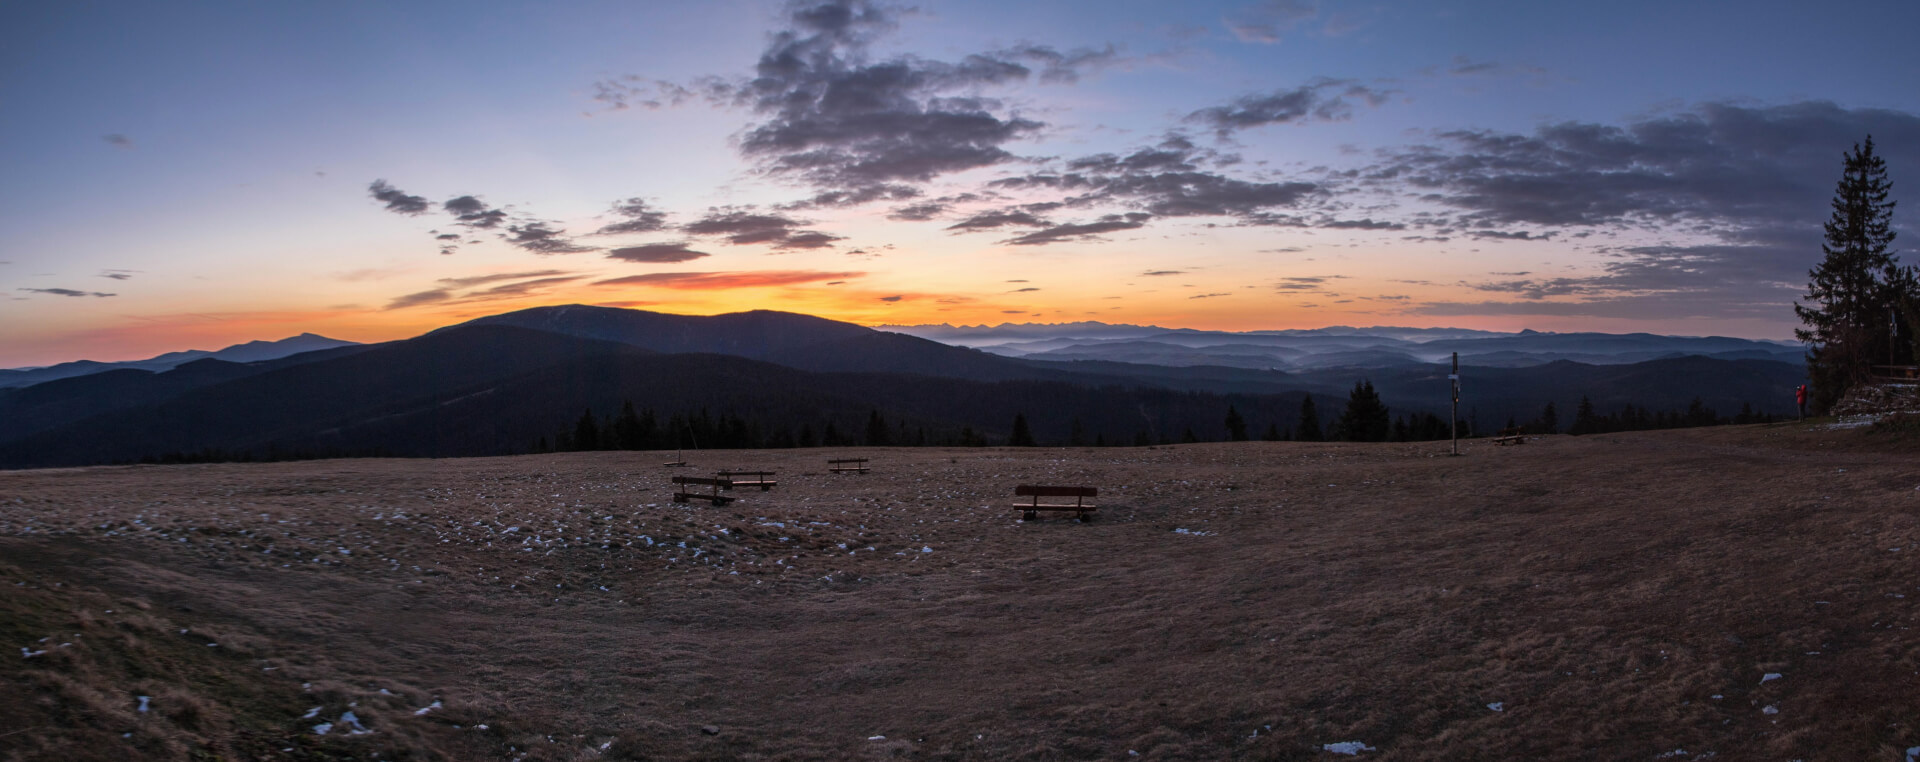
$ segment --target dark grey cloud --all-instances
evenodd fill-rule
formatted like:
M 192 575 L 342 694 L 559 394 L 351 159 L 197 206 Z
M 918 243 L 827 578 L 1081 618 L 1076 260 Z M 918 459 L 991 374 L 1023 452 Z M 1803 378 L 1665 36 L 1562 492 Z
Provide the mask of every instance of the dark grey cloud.
M 622 218 L 619 222 L 611 223 L 600 228 L 595 234 L 602 235 L 657 232 L 667 228 L 666 213 L 653 208 L 642 198 L 634 197 L 615 202 L 612 206 L 611 213 Z
M 646 244 L 637 246 L 616 248 L 608 251 L 609 258 L 631 262 L 654 263 L 670 263 L 683 262 L 710 256 L 708 253 L 689 249 L 689 243 L 683 241 Z
M 897 302 L 901 301 L 905 298 L 904 295 L 889 295 L 891 296 L 879 297 L 878 301 L 889 302 Z
M 921 222 L 930 221 L 949 211 L 949 203 L 931 202 L 895 208 L 888 213 L 887 217 L 892 220 Z
M 393 187 L 383 179 L 372 182 L 368 189 L 373 198 L 385 205 L 386 210 L 403 215 L 415 216 L 427 213 L 431 210 L 431 205 L 424 197 L 407 194 Z
M 1600 249 L 1607 257 L 1597 275 L 1484 284 L 1528 297 L 1520 302 L 1451 302 L 1427 306 L 1423 315 L 1548 314 L 1643 318 L 1775 316 L 1798 295 L 1819 253 L 1820 230 L 1842 163 L 1841 154 L 1871 133 L 1891 166 L 1920 166 L 1920 115 L 1881 109 L 1847 109 L 1828 102 L 1812 101 L 1770 106 L 1712 103 L 1616 125 L 1570 122 L 1545 125 L 1530 134 L 1471 131 L 1441 133 L 1436 143 L 1388 152 L 1361 180 L 1384 188 L 1417 190 L 1426 201 L 1455 210 L 1438 233 L 1498 240 L 1540 240 L 1556 234 L 1572 239 L 1599 230 L 1659 241 Z M 1573 297 L 1575 301 L 1533 302 L 1547 296 Z
M 136 270 L 116 269 L 106 269 L 101 271 L 97 276 L 117 280 L 128 280 L 132 278 L 134 274 L 141 272 Z
M 1295 276 L 1280 278 L 1274 286 L 1275 290 L 1299 292 L 1323 292 L 1328 282 L 1345 276 Z
M 475 197 L 468 194 L 448 200 L 442 204 L 442 210 L 453 216 L 456 222 L 467 227 L 488 229 L 496 227 L 506 220 L 507 215 L 504 211 L 490 207 Z
M 1024 211 L 1012 210 L 1010 211 L 994 211 L 977 214 L 947 227 L 947 230 L 967 231 L 996 229 L 1012 225 L 1038 227 L 1046 227 L 1052 223 Z
M 1321 78 L 1289 90 L 1278 90 L 1265 94 L 1244 96 L 1227 105 L 1196 110 L 1187 117 L 1188 121 L 1203 124 L 1223 136 L 1238 130 L 1274 124 L 1339 121 L 1351 118 L 1356 102 L 1370 106 L 1380 106 L 1392 95 L 1391 91 L 1370 87 L 1353 80 Z
M 32 288 L 22 287 L 17 290 L 26 292 L 69 297 L 112 297 L 118 295 L 113 293 L 94 292 L 62 288 Z
M 1186 138 L 1175 134 L 1156 145 L 1126 155 L 1100 154 L 1069 161 L 1065 172 L 1037 172 L 990 181 L 989 187 L 1003 191 L 1063 193 L 1063 200 L 1054 206 L 1085 207 L 1103 204 L 1130 206 L 1157 217 L 1225 216 L 1237 217 L 1245 224 L 1271 225 L 1289 217 L 1272 212 L 1276 209 L 1301 207 L 1328 194 L 1328 190 L 1319 184 L 1304 182 L 1254 182 L 1227 176 L 1208 167 L 1224 158 L 1216 152 L 1199 148 Z M 1048 207 L 1027 203 L 1019 208 L 1032 212 Z
M 1317 227 L 1333 229 L 1380 230 L 1406 230 L 1406 224 L 1387 221 L 1376 221 L 1370 218 L 1357 220 L 1331 220 L 1318 223 Z
M 1152 214 L 1132 212 L 1124 214 L 1106 215 L 1091 223 L 1075 223 L 1055 225 L 1007 240 L 1002 242 L 1011 245 L 1044 245 L 1069 241 L 1083 241 L 1108 233 L 1141 228 L 1152 218 Z
M 946 174 L 1007 163 L 1016 159 L 1006 145 L 1038 133 L 1045 125 L 1022 116 L 984 90 L 1033 79 L 1062 83 L 1122 59 L 1114 49 L 1063 51 L 1031 44 L 964 56 L 953 62 L 907 55 L 881 59 L 870 52 L 873 42 L 898 26 L 896 10 L 860 0 L 837 0 L 791 6 L 788 28 L 773 35 L 750 80 L 711 90 L 761 117 L 740 136 L 740 150 L 770 174 L 795 179 L 823 190 L 815 205 L 847 205 L 879 199 L 900 200 L 915 186 Z
M 683 226 L 681 230 L 691 235 L 718 236 L 735 245 L 768 244 L 778 249 L 801 249 L 826 248 L 843 238 L 818 231 L 801 229 L 808 221 L 779 214 L 760 213 L 749 209 L 728 207 L 709 210 L 707 216 Z
M 1540 127 L 1531 135 L 1485 131 L 1441 132 L 1438 143 L 1387 152 L 1383 163 L 1369 170 L 1371 178 L 1427 192 L 1428 198 L 1461 211 L 1462 224 L 1578 226 L 1683 221 L 1739 226 L 1767 220 L 1824 218 L 1843 152 L 1871 132 L 1895 163 L 1920 161 L 1920 115 L 1880 109 L 1845 109 L 1829 102 L 1813 101 L 1777 106 L 1750 106 L 1716 103 L 1616 126 L 1565 121 Z
M 523 224 L 509 225 L 506 233 L 502 237 L 510 244 L 528 251 L 544 255 L 579 253 L 597 251 L 597 248 L 577 244 L 565 235 L 565 230 L 547 227 L 549 223 L 538 221 L 530 221 Z
M 1190 299 L 1200 299 L 1220 297 L 1230 296 L 1233 294 L 1222 292 L 1210 293 L 1194 295 L 1187 297 Z
M 117 147 L 128 149 L 132 149 L 134 145 L 133 141 L 125 135 L 116 133 L 104 135 L 102 139 L 106 142 Z
M 1536 241 L 1547 240 L 1554 236 L 1553 232 L 1538 233 L 1526 231 L 1477 230 L 1465 231 L 1469 236 L 1480 239 L 1503 240 Z
M 1181 270 L 1154 270 L 1141 273 L 1142 276 L 1153 277 L 1177 275 L 1186 274 L 1187 271 Z

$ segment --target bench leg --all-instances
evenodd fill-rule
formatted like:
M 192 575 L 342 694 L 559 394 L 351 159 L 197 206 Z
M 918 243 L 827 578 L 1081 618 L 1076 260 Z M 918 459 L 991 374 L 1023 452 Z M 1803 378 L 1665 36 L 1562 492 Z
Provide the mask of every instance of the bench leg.
M 1086 511 L 1079 511 L 1079 521 L 1083 523 L 1089 523 L 1095 519 L 1093 513 Z
M 1036 521 L 1038 517 L 1037 515 L 1037 511 L 1032 510 L 1028 510 L 1023 513 L 1022 519 L 1025 521 Z

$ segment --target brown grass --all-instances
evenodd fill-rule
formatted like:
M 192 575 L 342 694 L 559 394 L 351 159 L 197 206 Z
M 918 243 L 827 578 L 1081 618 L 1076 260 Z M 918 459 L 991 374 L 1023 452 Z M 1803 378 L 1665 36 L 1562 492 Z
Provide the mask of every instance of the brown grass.
M 431 461 L 384 460 L 54 470 L 0 473 L 0 694 L 0 745 L 4 758 L 1025 759 L 1334 759 L 1324 744 L 1361 740 L 1377 759 L 1658 759 L 1693 759 L 1898 759 L 1920 740 L 1911 699 L 1920 676 L 1914 600 L 1920 597 L 1920 448 L 1903 432 L 1787 425 L 1541 439 L 1511 449 L 1468 443 L 1457 459 L 1441 444 L 1243 443 L 1131 449 L 818 450 L 689 454 L 694 470 L 660 469 L 660 454 L 606 453 Z M 669 503 L 668 475 L 732 467 L 777 470 L 781 486 L 722 508 Z M 1010 504 L 1015 483 L 1086 484 L 1101 487 L 1099 520 L 1020 523 Z M 827 474 L 827 457 L 873 457 L 872 474 Z M 344 736 L 347 710 L 372 732 Z

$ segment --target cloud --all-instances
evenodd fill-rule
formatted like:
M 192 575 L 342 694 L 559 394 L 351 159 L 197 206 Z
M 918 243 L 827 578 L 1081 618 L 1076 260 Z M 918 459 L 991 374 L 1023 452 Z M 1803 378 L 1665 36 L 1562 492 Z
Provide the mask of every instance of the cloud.
M 442 210 L 453 216 L 457 223 L 472 228 L 490 229 L 496 227 L 506 219 L 506 213 L 502 210 L 491 208 L 472 195 L 464 195 L 448 200 L 442 204 Z
M 949 226 L 945 229 L 967 231 L 993 229 L 1014 225 L 1038 227 L 1045 227 L 1052 223 L 1024 211 L 997 211 L 980 213 Z
M 900 302 L 904 297 L 904 295 L 889 295 L 891 296 L 879 297 L 878 301 L 889 302 Z
M 1406 230 L 1406 225 L 1402 223 L 1383 221 L 1376 221 L 1370 218 L 1358 220 L 1335 220 L 1318 223 L 1316 227 L 1335 229 L 1380 230 Z
M 1297 292 L 1324 292 L 1324 288 L 1328 281 L 1345 277 L 1343 276 L 1295 276 L 1281 278 L 1274 286 L 1275 290 Z
M 432 289 L 395 298 L 385 306 L 382 310 L 394 310 L 407 308 L 446 301 L 451 299 L 453 295 L 449 289 Z
M 1011 245 L 1044 245 L 1066 241 L 1086 240 L 1107 233 L 1141 228 L 1152 218 L 1151 214 L 1134 212 L 1123 214 L 1106 215 L 1091 223 L 1065 224 L 1055 225 L 1002 242 Z
M 142 272 L 137 270 L 115 269 L 104 269 L 97 276 L 118 280 L 127 280 L 132 278 L 135 273 Z
M 791 285 L 813 282 L 833 281 L 864 276 L 865 272 L 779 271 L 740 271 L 736 272 L 700 272 L 654 273 L 621 277 L 593 282 L 597 286 L 637 285 L 684 290 L 724 290 Z
M 1226 20 L 1227 29 L 1240 41 L 1271 44 L 1279 42 L 1282 34 L 1318 16 L 1320 12 L 1319 3 L 1314 0 L 1267 0 L 1244 8 Z
M 33 288 L 21 287 L 16 290 L 28 292 L 69 297 L 112 297 L 118 295 L 113 293 L 94 292 L 61 288 Z
M 898 26 L 895 10 L 859 0 L 791 5 L 788 28 L 775 34 L 749 81 L 718 89 L 761 117 L 739 139 L 740 150 L 769 174 L 794 178 L 828 192 L 814 203 L 845 204 L 880 198 L 902 199 L 903 190 L 946 174 L 1007 163 L 1016 158 L 1004 145 L 1037 134 L 1045 125 L 1017 114 L 999 100 L 982 94 L 983 89 L 1025 81 L 1039 68 L 1041 81 L 1072 82 L 1084 70 L 1113 64 L 1119 58 L 1112 49 L 1063 52 L 1035 45 L 967 55 L 952 63 L 905 55 L 879 59 L 871 53 L 872 44 Z
M 102 139 L 107 143 L 123 149 L 131 149 L 135 147 L 133 141 L 125 135 L 116 133 L 104 135 Z
M 656 263 L 677 263 L 710 256 L 708 253 L 692 250 L 687 242 L 664 242 L 612 249 L 606 254 L 610 258 L 633 262 Z
M 382 179 L 370 184 L 368 190 L 374 199 L 385 204 L 385 210 L 399 214 L 413 216 L 424 214 L 431 210 L 431 205 L 424 197 L 407 194 L 393 187 Z
M 720 236 L 732 245 L 770 244 L 779 249 L 810 249 L 831 247 L 832 243 L 843 238 L 818 231 L 798 229 L 810 222 L 778 214 L 764 214 L 745 209 L 727 207 L 710 210 L 707 216 L 683 226 L 682 231 L 693 235 Z
M 1839 172 L 1839 154 L 1871 132 L 1893 157 L 1920 160 L 1920 115 L 1877 109 L 1846 109 L 1829 102 L 1810 101 L 1777 106 L 1748 106 L 1714 102 L 1671 114 L 1644 118 L 1621 126 L 1576 122 L 1546 124 L 1530 135 L 1480 130 L 1440 133 L 1439 143 L 1386 152 L 1384 162 L 1368 171 L 1373 178 L 1429 192 L 1432 200 L 1462 211 L 1463 226 L 1504 225 L 1587 226 L 1688 221 L 1741 226 L 1775 220 L 1819 220 L 1826 215 L 1828 198 Z
M 666 213 L 651 208 L 644 199 L 636 197 L 616 202 L 612 205 L 612 213 L 623 218 L 621 221 L 609 224 L 596 231 L 595 235 L 603 235 L 657 232 L 666 228 Z
M 509 225 L 507 229 L 509 234 L 502 236 L 507 242 L 517 247 L 542 255 L 564 254 L 597 251 L 595 247 L 583 246 L 575 243 L 565 235 L 564 229 L 555 229 L 547 227 L 548 223 L 537 221 L 531 221 L 524 224 Z
M 1036 287 L 1025 287 L 1010 291 L 1009 293 L 1023 293 L 1040 291 L 1043 289 Z
M 887 217 L 893 220 L 922 222 L 932 220 L 945 213 L 949 206 L 944 203 L 923 203 L 895 208 L 888 213 Z
M 1142 276 L 1154 277 L 1186 274 L 1187 271 L 1181 270 L 1154 270 L 1141 273 Z
M 1188 299 L 1200 299 L 1220 297 L 1230 296 L 1233 294 L 1221 292 L 1223 293 L 1211 293 L 1189 296 Z
M 1329 193 L 1322 185 L 1305 182 L 1250 182 L 1205 169 L 1202 164 L 1218 164 L 1229 158 L 1197 147 L 1189 140 L 1175 134 L 1153 147 L 1141 149 L 1125 156 L 1101 154 L 1070 161 L 1066 172 L 1038 172 L 990 181 L 989 187 L 1005 191 L 1051 191 L 1067 194 L 1060 205 L 1082 207 L 1098 204 L 1117 204 L 1135 207 L 1158 217 L 1237 216 L 1244 224 L 1306 224 L 1271 212 L 1276 209 L 1300 207 Z M 1023 208 L 1034 211 L 1040 206 L 1028 203 Z
M 1201 109 L 1188 114 L 1187 121 L 1203 124 L 1223 137 L 1239 130 L 1274 124 L 1342 121 L 1351 118 L 1355 101 L 1370 106 L 1380 106 L 1392 95 L 1392 91 L 1375 89 L 1351 80 L 1321 78 L 1289 90 L 1279 90 L 1263 95 L 1246 95 L 1227 105 Z
M 447 288 L 457 289 L 466 288 L 503 281 L 531 278 L 552 278 L 558 276 L 572 275 L 568 271 L 552 270 L 538 270 L 525 272 L 496 274 L 438 279 L 436 282 Z

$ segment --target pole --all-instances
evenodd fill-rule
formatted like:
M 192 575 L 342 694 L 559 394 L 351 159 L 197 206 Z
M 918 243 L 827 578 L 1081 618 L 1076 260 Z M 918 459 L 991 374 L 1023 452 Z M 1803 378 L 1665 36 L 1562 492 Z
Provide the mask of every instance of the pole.
M 1451 455 L 1459 456 L 1458 443 L 1458 432 L 1457 428 L 1458 418 L 1457 411 L 1460 394 L 1458 352 L 1453 352 L 1452 357 L 1452 368 L 1449 377 L 1451 388 L 1451 399 L 1449 424 L 1451 439 Z

